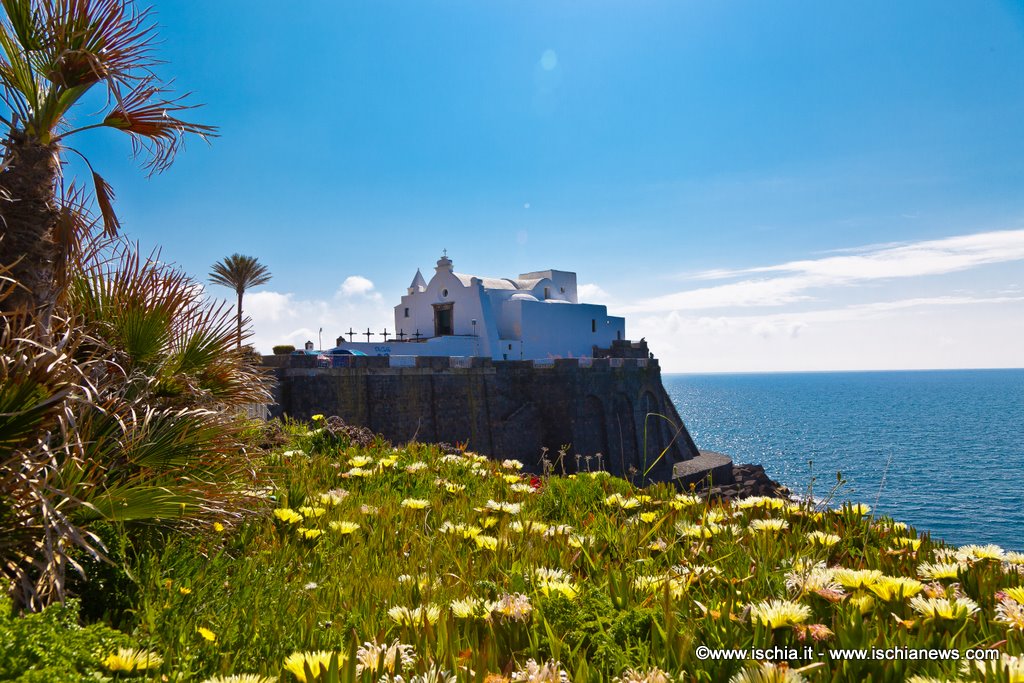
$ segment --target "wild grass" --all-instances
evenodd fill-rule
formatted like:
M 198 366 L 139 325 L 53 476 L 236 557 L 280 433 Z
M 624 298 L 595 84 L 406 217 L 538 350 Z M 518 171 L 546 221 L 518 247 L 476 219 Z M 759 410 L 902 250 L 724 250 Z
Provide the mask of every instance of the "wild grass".
M 425 681 L 551 681 L 906 680 L 916 675 L 942 680 L 1021 680 L 1023 664 L 1009 658 L 983 669 L 962 661 L 967 648 L 993 648 L 1009 656 L 1024 652 L 1024 556 L 993 547 L 948 548 L 891 519 L 873 517 L 867 506 L 847 504 L 834 511 L 773 499 L 747 499 L 734 504 L 709 503 L 664 484 L 640 490 L 600 472 L 538 478 L 519 471 L 517 462 L 497 462 L 469 453 L 448 456 L 426 445 L 352 447 L 316 425 L 291 425 L 291 443 L 271 453 L 261 465 L 272 486 L 258 493 L 266 504 L 262 514 L 194 533 L 157 536 L 126 550 L 130 607 L 119 616 L 134 648 L 159 655 L 159 666 L 117 675 L 196 681 L 252 673 L 252 680 Z M 952 649 L 962 658 L 956 661 L 842 660 L 830 656 L 828 648 Z M 699 648 L 797 648 L 780 669 L 750 661 L 700 659 Z M 84 676 L 115 676 L 103 662 L 114 651 L 97 653 L 91 665 L 78 665 Z

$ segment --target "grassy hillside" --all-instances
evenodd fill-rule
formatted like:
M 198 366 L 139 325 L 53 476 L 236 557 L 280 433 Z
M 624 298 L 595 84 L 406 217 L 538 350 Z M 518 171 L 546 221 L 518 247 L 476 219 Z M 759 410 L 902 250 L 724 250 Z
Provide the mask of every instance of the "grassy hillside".
M 132 547 L 112 528 L 107 536 L 127 564 L 127 574 L 97 565 L 80 605 L 88 628 L 75 627 L 75 602 L 28 618 L 0 616 L 0 641 L 15 644 L 0 656 L 0 677 L 33 680 L 123 679 L 249 681 L 498 681 L 839 680 L 1024 680 L 1024 663 L 1009 656 L 1024 652 L 1024 555 L 989 546 L 948 549 L 894 520 L 873 517 L 865 505 L 826 511 L 775 499 L 749 498 L 734 504 L 710 504 L 665 485 L 640 490 L 600 472 L 538 478 L 520 473 L 517 461 L 493 462 L 470 453 L 444 455 L 433 447 L 353 446 L 317 424 L 290 427 L 290 442 L 268 456 L 263 466 L 265 510 L 234 526 L 214 525 L 189 535 L 158 533 Z M 761 656 L 791 659 L 778 665 L 701 658 L 701 648 L 775 648 Z M 896 661 L 839 661 L 829 648 L 907 648 Z M 955 649 L 960 661 L 923 661 L 907 657 L 925 648 Z M 997 648 L 1002 658 L 988 665 L 963 662 L 967 648 Z

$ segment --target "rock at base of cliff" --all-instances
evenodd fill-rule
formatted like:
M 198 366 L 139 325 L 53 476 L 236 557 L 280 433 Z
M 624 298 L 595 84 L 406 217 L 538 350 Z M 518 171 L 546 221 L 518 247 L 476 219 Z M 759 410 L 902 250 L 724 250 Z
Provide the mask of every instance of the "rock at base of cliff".
M 729 484 L 715 484 L 705 489 L 702 494 L 709 498 L 717 500 L 736 500 L 752 496 L 762 496 L 774 498 L 792 499 L 792 492 L 786 487 L 769 477 L 761 465 L 751 464 L 740 464 L 733 467 L 733 482 Z
M 723 454 L 711 451 L 700 451 L 700 455 L 675 464 L 673 471 L 673 481 L 677 487 L 687 490 L 693 487 L 700 490 L 715 486 L 732 484 L 734 480 L 733 463 L 732 459 Z

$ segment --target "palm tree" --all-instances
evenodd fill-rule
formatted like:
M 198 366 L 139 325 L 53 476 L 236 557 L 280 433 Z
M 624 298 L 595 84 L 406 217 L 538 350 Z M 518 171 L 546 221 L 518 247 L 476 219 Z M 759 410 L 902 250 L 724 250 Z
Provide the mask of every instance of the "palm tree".
M 154 256 L 147 257 L 122 240 L 97 248 L 95 242 L 82 245 L 91 260 L 74 262 L 64 302 L 53 313 L 48 342 L 25 338 L 9 316 L 0 317 L 0 584 L 14 589 L 18 607 L 38 608 L 66 596 L 68 575 L 106 557 L 103 529 L 111 523 L 130 533 L 139 523 L 181 527 L 237 519 L 258 502 L 243 490 L 253 484 L 247 463 L 247 422 L 237 418 L 241 406 L 270 400 L 261 373 L 236 346 L 235 320 L 228 304 L 209 302 L 193 279 Z M 0 278 L 0 309 L 4 309 L 13 286 Z
M 0 122 L 7 126 L 0 162 L 0 265 L 20 286 L 6 301 L 7 310 L 21 310 L 45 329 L 63 284 L 67 282 L 66 263 L 94 224 L 85 207 L 92 202 L 85 188 L 62 180 L 61 167 L 70 151 L 87 163 L 105 234 L 113 236 L 120 228 L 113 206 L 114 192 L 81 153 L 65 144 L 69 137 L 85 130 L 103 128 L 121 131 L 130 135 L 133 151 L 152 175 L 170 166 L 186 135 L 213 136 L 216 128 L 187 122 L 176 115 L 193 107 L 170 95 L 167 85 L 153 74 L 155 29 L 147 10 L 138 10 L 132 0 L 0 0 L 0 108 Z M 100 90 L 109 104 L 100 120 L 86 118 L 96 103 L 94 96 L 85 110 L 77 105 L 93 90 Z
M 259 263 L 255 257 L 241 255 L 236 253 L 214 264 L 210 276 L 211 283 L 220 285 L 233 289 L 237 296 L 237 344 L 240 349 L 242 338 L 242 305 L 244 292 L 248 289 L 268 283 L 272 277 L 267 267 Z

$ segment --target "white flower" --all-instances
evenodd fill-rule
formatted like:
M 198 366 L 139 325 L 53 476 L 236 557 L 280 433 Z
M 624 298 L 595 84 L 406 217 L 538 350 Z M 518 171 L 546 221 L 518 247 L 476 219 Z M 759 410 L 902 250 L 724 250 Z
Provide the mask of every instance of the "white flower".
M 526 683 L 568 683 L 570 679 L 567 673 L 561 669 L 560 662 L 550 660 L 543 664 L 538 664 L 535 660 L 529 659 L 523 669 L 512 673 L 512 681 L 523 681 Z

